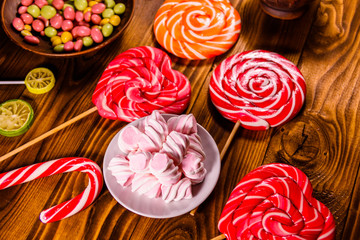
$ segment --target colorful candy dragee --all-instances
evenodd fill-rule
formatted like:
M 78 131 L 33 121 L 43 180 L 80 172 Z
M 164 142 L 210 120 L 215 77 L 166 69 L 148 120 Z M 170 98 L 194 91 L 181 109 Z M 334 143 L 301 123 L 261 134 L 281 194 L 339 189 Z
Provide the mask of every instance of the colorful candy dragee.
M 306 87 L 305 81 L 301 73 L 295 65 L 287 59 L 276 53 L 260 50 L 254 50 L 233 55 L 222 62 L 216 68 L 213 73 L 210 83 L 210 96 L 213 103 L 219 112 L 226 118 L 234 122 L 240 121 L 241 125 L 245 128 L 255 130 L 263 130 L 283 124 L 291 119 L 299 112 L 303 105 L 305 99 Z
M 166 202 L 177 201 L 192 198 L 191 186 L 200 183 L 204 180 L 207 171 L 204 167 L 205 154 L 202 147 L 201 140 L 197 132 L 197 124 L 193 114 L 172 117 L 165 121 L 158 111 L 154 111 L 151 115 L 141 119 L 137 126 L 131 125 L 126 126 L 120 133 L 118 141 L 118 145 L 121 151 L 118 155 L 110 160 L 108 168 L 121 186 L 126 187 L 131 187 L 132 192 L 137 192 L 151 198 L 161 198 Z
M 98 44 L 102 42 L 113 33 L 115 27 L 119 25 L 121 20 L 120 15 L 124 13 L 126 6 L 122 3 L 117 3 L 113 0 L 98 1 L 76 0 L 72 1 L 55 0 L 51 1 L 43 0 L 22 0 L 18 10 L 17 15 L 12 22 L 12 26 L 23 35 L 25 41 L 35 45 L 40 43 L 40 37 L 44 36 L 48 37 L 55 52 L 63 52 L 80 51 L 84 47 L 90 47 L 95 44 Z
M 309 180 L 305 174 L 297 168 L 284 164 L 270 164 L 259 167 L 248 174 L 237 184 L 230 196 L 228 201 L 223 210 L 218 226 L 220 231 L 229 239 L 285 239 L 330 240 L 335 238 L 335 224 L 333 216 L 326 206 L 311 195 L 313 190 Z
M 45 223 L 57 221 L 71 216 L 86 208 L 88 206 L 94 201 L 101 191 L 103 184 L 102 172 L 98 165 L 94 162 L 88 159 L 84 158 L 69 157 L 31 165 L 0 174 L 0 190 L 19 184 L 21 184 L 36 179 L 61 173 L 77 171 L 82 172 L 87 174 L 89 178 L 89 184 L 83 192 L 72 199 L 50 208 L 41 212 L 40 216 L 40 220 Z
M 236 11 L 228 0 L 166 0 L 158 11 L 155 17 L 154 26 L 154 30 L 155 36 L 160 45 L 173 54 L 179 57 L 189 59 L 204 59 L 213 57 L 221 54 L 227 51 L 234 45 L 238 38 L 241 27 L 240 14 Z
M 99 114 L 103 117 L 111 119 L 117 119 L 129 122 L 148 115 L 155 110 L 165 113 L 181 114 L 188 105 L 190 100 L 191 89 L 189 80 L 181 73 L 171 68 L 171 60 L 165 52 L 153 47 L 144 46 L 130 49 L 117 56 L 108 66 L 102 75 L 94 92 L 92 99 L 98 110 Z

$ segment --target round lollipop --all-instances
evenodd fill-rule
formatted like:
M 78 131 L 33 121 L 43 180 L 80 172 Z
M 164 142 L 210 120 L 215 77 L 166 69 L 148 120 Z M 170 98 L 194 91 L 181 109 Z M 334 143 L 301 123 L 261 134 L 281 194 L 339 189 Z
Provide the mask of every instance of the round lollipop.
M 0 85 L 15 84 L 25 84 L 26 88 L 32 93 L 37 94 L 43 94 L 49 92 L 55 85 L 55 79 L 54 75 L 51 70 L 48 69 L 43 67 L 39 67 L 39 68 L 32 69 L 27 75 L 24 81 L 15 81 L 17 80 L 9 81 L 0 81 Z
M 312 196 L 313 189 L 308 178 L 301 170 L 286 164 L 269 164 L 260 167 L 247 174 L 238 184 L 232 192 L 222 212 L 218 225 L 219 229 L 224 235 L 219 236 L 215 239 L 253 239 L 313 239 L 330 240 L 335 238 L 335 221 L 329 209 L 322 203 Z
M 213 103 L 219 112 L 226 118 L 236 123 L 233 132 L 241 125 L 246 129 L 257 130 L 264 130 L 281 125 L 292 119 L 301 109 L 305 101 L 306 87 L 305 81 L 301 73 L 295 65 L 291 62 L 277 53 L 261 50 L 254 50 L 236 54 L 226 59 L 217 66 L 212 75 L 209 88 L 210 96 Z
M 21 151 L 92 113 L 96 111 L 104 118 L 113 119 L 130 122 L 138 118 L 149 115 L 152 111 L 157 110 L 161 113 L 168 113 L 179 114 L 183 112 L 189 104 L 191 91 L 190 82 L 183 74 L 171 68 L 171 61 L 169 57 L 165 52 L 153 47 L 144 46 L 130 49 L 118 55 L 106 68 L 100 79 L 92 97 L 92 101 L 96 106 L 36 138 L 16 149 L 1 157 L 1 161 Z
M 306 88 L 305 81 L 301 73 L 295 65 L 291 62 L 277 53 L 261 50 L 254 50 L 236 54 L 226 59 L 217 66 L 212 75 L 209 88 L 211 100 L 219 112 L 226 118 L 236 123 L 220 154 L 222 160 L 237 130 L 241 125 L 245 128 L 253 130 L 265 130 L 271 127 L 275 127 L 285 123 L 293 118 L 299 112 L 303 105 L 305 98 Z M 194 215 L 196 208 L 189 214 Z
M 260 50 L 255 50 L 234 55 L 224 60 L 214 71 L 210 83 L 210 96 L 213 103 L 220 113 L 226 118 L 234 122 L 240 122 L 243 127 L 252 130 L 265 130 L 269 128 L 278 126 L 292 119 L 300 110 L 304 102 L 306 89 L 305 81 L 301 73 L 295 65 L 287 59 L 276 53 Z
M 155 17 L 154 26 L 154 30 L 155 36 L 160 45 L 173 54 L 179 57 L 189 59 L 204 59 L 213 57 L 222 54 L 231 48 L 237 40 L 240 32 L 241 24 L 240 15 L 232 6 L 228 0 L 166 0 L 159 9 Z

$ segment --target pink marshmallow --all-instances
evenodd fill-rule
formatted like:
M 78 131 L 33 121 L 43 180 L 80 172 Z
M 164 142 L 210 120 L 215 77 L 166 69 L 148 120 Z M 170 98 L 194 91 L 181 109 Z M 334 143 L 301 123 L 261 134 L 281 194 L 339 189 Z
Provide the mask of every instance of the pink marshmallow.
M 162 185 L 161 190 L 162 198 L 165 202 L 178 201 L 184 199 L 191 199 L 192 197 L 191 186 L 191 182 L 188 178 L 184 178 L 180 180 L 180 181 L 173 185 L 169 186 Z
M 156 142 L 156 138 L 152 138 L 149 136 L 143 133 L 142 133 L 138 141 L 138 146 L 140 151 L 149 152 L 158 152 L 161 148 L 161 146 L 157 140 Z
M 198 157 L 197 155 L 189 153 L 184 158 L 181 164 L 181 168 L 185 176 L 189 178 L 191 180 L 192 184 L 196 184 L 202 182 L 204 179 L 207 172 L 205 168 L 204 167 L 203 159 Z
M 168 123 L 169 132 L 174 131 L 180 132 L 181 133 L 188 134 L 197 133 L 197 123 L 195 117 L 191 114 L 187 114 L 189 115 L 182 115 L 168 119 L 167 123 Z
M 135 175 L 132 181 L 132 192 L 137 192 L 142 195 L 143 194 L 150 198 L 156 198 L 160 196 L 161 194 L 161 185 L 156 177 L 155 178 L 152 174 L 146 173 L 135 173 Z
M 132 180 L 134 176 L 134 172 L 130 170 L 129 163 L 129 161 L 123 156 L 118 156 L 116 157 L 115 157 L 110 160 L 108 168 L 112 174 L 116 179 L 116 180 L 121 186 L 126 187 L 130 185 Z
M 129 166 L 132 171 L 136 173 L 139 172 L 144 172 L 148 170 L 148 168 L 149 162 L 152 156 L 150 153 L 146 152 L 138 152 L 136 153 L 131 153 L 127 156 L 129 160 Z
M 160 146 L 161 146 L 163 141 L 165 141 L 165 139 L 168 134 L 168 129 L 167 124 L 165 120 L 160 114 L 158 111 L 154 111 L 152 114 L 147 117 L 143 118 L 143 119 L 139 124 L 138 129 L 142 132 L 149 136 L 151 138 Z
M 189 135 L 189 146 L 187 150 L 187 154 L 188 153 L 196 154 L 199 158 L 205 159 L 205 152 L 204 152 L 200 137 L 198 137 L 200 136 L 196 133 Z
M 142 134 L 137 128 L 132 125 L 127 125 L 127 126 L 123 128 L 123 129 L 120 133 L 118 140 L 118 145 L 120 149 L 123 153 L 127 154 L 132 151 L 136 151 L 138 148 L 139 147 L 138 144 L 140 140 L 140 138 Z
M 188 136 L 178 132 L 173 131 L 166 137 L 166 141 L 163 144 L 162 152 L 166 153 L 169 157 L 173 159 L 175 163 L 175 165 L 179 165 L 181 162 L 185 154 L 189 144 L 189 141 Z
M 172 160 L 164 153 L 156 153 L 151 160 L 149 168 L 150 168 L 150 172 L 156 177 L 157 177 L 160 183 L 168 186 L 177 183 L 180 179 L 182 174 L 180 172 L 178 167 L 174 165 L 173 160 Z
M 165 135 L 169 134 L 168 133 L 168 128 L 167 124 L 165 120 L 159 112 L 160 111 L 155 110 L 148 116 L 144 118 L 143 119 L 140 123 L 139 126 L 140 131 L 144 132 L 145 125 L 146 126 L 152 126 L 159 132 L 164 132 Z

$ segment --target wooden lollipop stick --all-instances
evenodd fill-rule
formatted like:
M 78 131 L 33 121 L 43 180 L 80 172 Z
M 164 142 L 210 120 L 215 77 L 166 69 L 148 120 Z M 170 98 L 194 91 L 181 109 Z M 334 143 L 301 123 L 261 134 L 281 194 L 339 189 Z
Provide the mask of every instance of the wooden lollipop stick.
M 15 81 L 0 81 L 0 85 L 4 85 L 17 84 L 24 84 L 26 83 L 22 80 L 17 80 L 19 81 L 13 80 Z
M 219 235 L 211 239 L 212 240 L 221 240 L 226 238 L 227 237 L 223 234 Z
M 51 135 L 74 123 L 79 120 L 96 111 L 97 111 L 97 107 L 94 107 L 90 109 L 71 119 L 54 128 L 47 132 L 19 147 L 4 155 L 0 157 L 0 162 L 1 162 L 10 157 L 29 147 L 38 142 L 41 141 Z
M 220 158 L 221 162 L 226 153 L 228 148 L 230 145 L 237 131 L 241 124 L 240 125 L 240 121 L 237 121 L 232 130 L 222 150 L 220 156 Z
M 221 162 L 226 153 L 237 131 L 241 124 L 240 121 L 237 121 L 232 130 L 222 150 L 220 154 L 220 160 Z M 190 215 L 194 216 L 197 210 L 197 207 L 190 212 Z

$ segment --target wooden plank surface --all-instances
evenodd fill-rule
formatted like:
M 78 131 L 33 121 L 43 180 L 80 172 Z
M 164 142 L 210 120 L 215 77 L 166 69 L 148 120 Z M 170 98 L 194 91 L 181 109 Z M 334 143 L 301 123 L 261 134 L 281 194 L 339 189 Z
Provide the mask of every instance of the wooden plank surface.
M 171 56 L 173 67 L 186 75 L 190 79 L 192 90 L 191 102 L 185 113 L 192 113 L 203 127 L 208 130 L 221 151 L 234 124 L 226 120 L 216 111 L 209 98 L 208 87 L 212 70 L 224 59 L 236 53 L 247 50 L 262 49 L 277 52 L 295 63 L 303 74 L 307 84 L 306 104 L 297 117 L 283 126 L 265 131 L 250 131 L 240 127 L 222 163 L 220 178 L 214 190 L 209 197 L 199 208 L 195 216 L 185 215 L 167 219 L 154 219 L 140 216 L 127 210 L 117 203 L 104 185 L 99 197 L 90 207 L 71 217 L 55 223 L 43 224 L 38 219 L 41 210 L 76 196 L 87 184 L 87 177 L 78 173 L 67 173 L 37 180 L 0 191 L 0 239 L 209 239 L 218 235 L 217 224 L 222 210 L 232 190 L 243 176 L 260 165 L 272 162 L 284 162 L 296 166 L 306 173 L 314 188 L 314 196 L 325 204 L 336 218 L 336 239 L 358 239 L 360 235 L 359 209 L 360 203 L 359 155 L 360 135 L 357 127 L 360 116 L 360 76 L 359 29 L 360 25 L 359 0 L 315 1 L 305 15 L 296 20 L 286 21 L 275 19 L 261 12 L 258 0 L 231 0 L 232 4 L 240 13 L 242 20 L 242 30 L 238 41 L 226 54 L 207 60 L 186 60 Z M 130 48 L 145 45 L 161 48 L 153 35 L 153 20 L 158 9 L 164 1 L 136 0 L 135 14 L 130 24 L 119 39 L 93 56 L 59 59 L 42 57 L 23 50 L 9 40 L 0 28 L 0 80 L 22 79 L 30 69 L 40 66 L 46 66 L 54 70 L 57 79 L 55 88 L 45 95 L 35 95 L 28 92 L 24 86 L 0 86 L 0 102 L 16 98 L 24 99 L 34 107 L 35 121 L 29 131 L 22 136 L 11 138 L 0 136 L 0 156 L 21 145 L 92 107 L 91 97 L 100 76 L 107 65 L 116 55 Z M 127 123 L 101 118 L 96 112 L 87 117 L 10 158 L 0 163 L 0 173 L 31 164 L 69 156 L 78 156 L 90 158 L 102 166 L 105 151 L 112 138 Z

